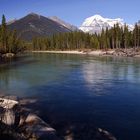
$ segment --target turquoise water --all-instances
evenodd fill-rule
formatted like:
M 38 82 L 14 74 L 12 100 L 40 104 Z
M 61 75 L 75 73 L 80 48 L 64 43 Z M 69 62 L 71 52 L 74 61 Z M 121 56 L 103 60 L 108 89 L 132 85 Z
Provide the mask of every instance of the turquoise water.
M 137 140 L 140 136 L 140 96 L 140 58 L 129 58 L 97 57 L 82 55 L 54 54 L 29 54 L 31 55 L 10 60 L 0 65 L 0 95 L 15 95 L 23 99 L 30 99 L 34 100 L 26 105 L 35 111 L 41 117 L 57 130 L 59 135 L 66 135 L 68 131 L 73 134 L 74 140 L 93 140 L 94 128 L 101 128 L 107 130 L 117 137 L 118 140 Z

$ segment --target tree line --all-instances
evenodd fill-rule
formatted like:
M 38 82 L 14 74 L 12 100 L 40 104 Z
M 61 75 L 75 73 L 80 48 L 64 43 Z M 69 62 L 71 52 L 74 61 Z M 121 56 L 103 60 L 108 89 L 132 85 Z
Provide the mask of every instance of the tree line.
M 89 34 L 90 33 L 77 32 L 61 33 L 53 35 L 48 37 L 34 38 L 32 42 L 32 49 L 35 50 L 65 50 L 84 49 L 93 49 L 91 50 L 98 49 L 112 49 L 131 48 L 138 48 L 140 45 L 140 27 L 137 23 L 135 26 L 133 31 L 130 31 L 128 26 L 126 25 L 123 26 L 125 27 L 120 27 L 119 24 L 115 24 L 113 28 L 109 29 L 107 27 L 104 31 L 104 29 L 102 29 L 101 33 Z
M 0 54 L 11 53 L 17 54 L 19 52 L 23 51 L 24 47 L 24 43 L 18 36 L 16 32 L 17 31 L 10 31 L 7 26 L 6 21 L 6 19 L 4 15 L 2 17 L 2 21 L 0 27 Z

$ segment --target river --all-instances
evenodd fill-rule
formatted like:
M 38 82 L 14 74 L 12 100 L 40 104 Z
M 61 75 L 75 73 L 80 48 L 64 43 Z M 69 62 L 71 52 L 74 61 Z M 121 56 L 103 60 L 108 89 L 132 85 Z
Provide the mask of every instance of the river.
M 38 53 L 34 54 L 31 54 L 14 59 L 0 65 L 0 95 L 15 95 L 22 99 L 31 99 L 32 101 L 27 105 L 31 109 L 58 131 L 58 135 L 63 135 L 71 134 L 75 140 L 92 140 L 93 138 L 95 128 L 101 128 L 110 132 L 119 140 L 137 140 L 140 136 L 140 87 L 140 58 L 99 57 L 83 55 L 65 54 L 57 54 Z

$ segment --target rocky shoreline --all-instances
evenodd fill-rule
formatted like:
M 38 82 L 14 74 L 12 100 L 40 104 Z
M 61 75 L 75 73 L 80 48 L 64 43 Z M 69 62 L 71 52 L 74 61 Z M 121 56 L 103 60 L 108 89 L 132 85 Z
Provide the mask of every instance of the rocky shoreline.
M 140 49 L 139 48 L 135 49 L 133 48 L 129 48 L 131 49 L 117 49 L 111 52 L 110 51 L 106 51 L 105 54 L 102 55 L 108 55 L 117 56 L 130 57 L 140 57 Z
M 7 53 L 3 54 L 0 54 L 0 57 L 3 58 L 10 58 L 15 57 L 15 54 L 13 53 Z
M 5 97 L 6 98 L 0 98 L 0 111 L 1 109 L 0 118 L 1 118 L 0 125 L 0 131 L 2 135 L 8 135 L 13 137 L 13 139 L 22 140 L 26 140 L 30 139 L 39 140 L 37 139 L 45 140 L 46 138 L 49 140 L 60 140 L 56 135 L 56 130 L 51 127 L 39 117 L 35 114 L 29 111 L 21 106 L 19 101 L 13 100 L 9 98 Z
M 27 109 L 21 106 L 20 100 L 19 102 L 16 97 L 12 96 L 6 96 L 8 97 L 4 97 L 0 98 L 0 112 L 1 110 L 0 116 L 1 120 L 0 121 L 0 137 L 5 136 L 7 137 L 8 135 L 10 138 L 10 140 L 12 139 L 17 140 L 58 140 L 73 140 L 72 136 L 71 135 L 67 135 L 69 136 L 59 138 L 56 134 L 56 130 L 49 125 L 45 122 L 39 117 L 35 114 L 31 112 Z M 107 131 L 100 128 L 99 128 L 95 130 L 94 129 L 95 140 L 117 140 L 112 134 Z
M 54 50 L 50 51 L 32 51 L 32 53 L 51 53 L 66 54 L 83 54 L 97 56 L 115 56 L 130 57 L 140 57 L 140 49 L 138 48 L 132 48 L 128 49 L 120 49 L 104 50 L 87 50 L 89 49 L 83 50 L 77 50 L 61 51 L 52 51 Z

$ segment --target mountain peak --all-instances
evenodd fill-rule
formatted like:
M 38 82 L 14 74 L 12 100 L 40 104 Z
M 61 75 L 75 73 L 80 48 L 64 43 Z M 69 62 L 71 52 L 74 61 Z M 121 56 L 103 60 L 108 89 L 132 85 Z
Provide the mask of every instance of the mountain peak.
M 114 21 L 112 20 L 119 22 L 123 22 L 123 19 L 119 18 L 115 18 L 113 19 L 109 18 L 105 18 L 100 15 L 96 14 L 97 15 L 92 16 L 86 19 L 94 20 L 93 19 L 97 20 L 110 21 Z
M 32 12 L 27 15 L 37 16 L 41 16 L 33 12 Z
M 88 18 L 97 19 L 102 19 L 104 18 L 100 15 L 97 14 Z
M 118 25 L 123 27 L 125 24 L 123 19 L 119 18 L 112 19 L 110 18 L 103 18 L 103 17 L 99 15 L 95 15 L 90 17 L 88 19 L 87 17 L 80 28 L 81 30 L 85 32 L 93 33 L 97 32 L 95 33 L 100 33 L 102 29 L 111 28 L 116 24 L 120 24 Z M 127 24 L 130 30 L 134 30 L 133 29 L 132 25 Z
M 40 15 L 36 13 L 32 12 L 28 14 L 27 17 L 31 17 L 40 19 L 41 15 Z
M 22 18 L 18 20 L 17 20 L 8 26 L 9 29 L 12 30 L 16 30 L 18 35 L 23 39 L 27 40 L 31 40 L 35 37 L 42 37 L 49 36 L 54 34 L 66 32 L 70 32 L 70 30 L 54 21 L 53 21 L 48 18 L 44 16 L 39 15 L 35 13 L 31 13 Z

